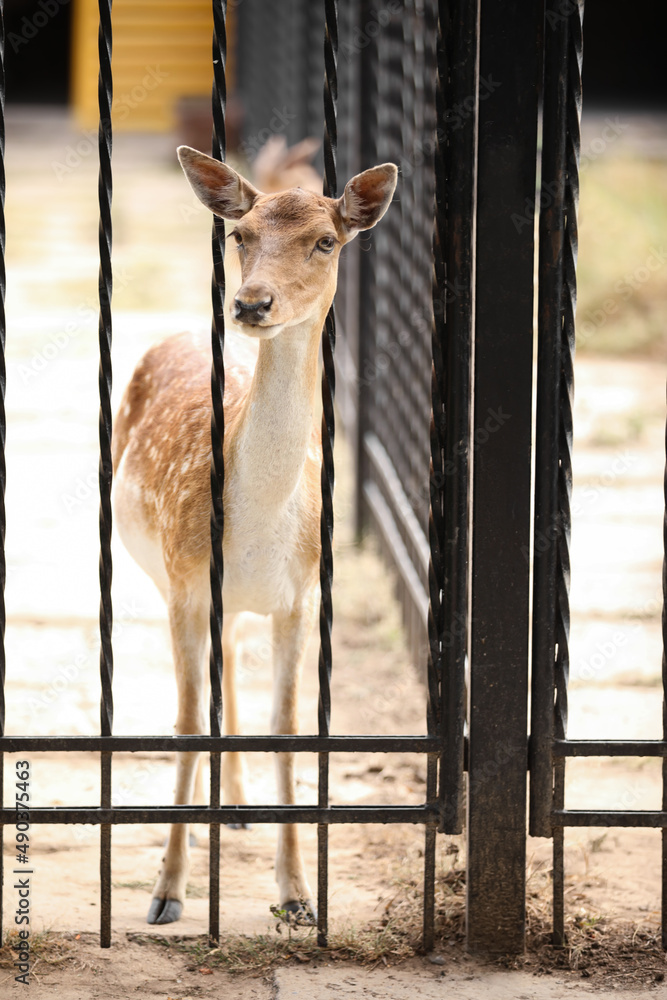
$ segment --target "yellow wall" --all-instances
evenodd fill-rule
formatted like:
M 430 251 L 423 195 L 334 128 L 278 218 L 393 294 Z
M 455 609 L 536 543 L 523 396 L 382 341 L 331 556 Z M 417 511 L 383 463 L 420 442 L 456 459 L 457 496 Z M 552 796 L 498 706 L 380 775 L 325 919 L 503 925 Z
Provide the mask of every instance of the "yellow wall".
M 113 38 L 112 64 L 114 79 L 113 125 L 116 130 L 165 131 L 175 128 L 176 120 L 176 103 L 180 97 L 210 95 L 212 83 L 212 16 L 210 0 L 114 0 L 112 10 Z M 82 128 L 95 128 L 99 118 L 97 92 L 99 61 L 97 43 L 99 14 L 97 0 L 75 0 L 73 18 L 71 102 L 78 125 Z M 228 35 L 232 35 L 233 25 L 228 14 Z M 229 88 L 231 67 L 228 61 L 227 70 Z

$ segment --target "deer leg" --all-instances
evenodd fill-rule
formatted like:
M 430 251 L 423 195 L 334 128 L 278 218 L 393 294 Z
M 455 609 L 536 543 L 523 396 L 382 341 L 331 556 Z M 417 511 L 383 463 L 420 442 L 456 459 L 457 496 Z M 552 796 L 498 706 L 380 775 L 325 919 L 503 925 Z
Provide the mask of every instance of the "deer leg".
M 239 729 L 236 678 L 237 657 L 236 632 L 236 617 L 227 615 L 223 622 L 223 718 L 226 735 L 238 735 Z M 247 800 L 245 796 L 243 758 L 239 752 L 226 751 L 223 756 L 221 777 L 224 800 L 227 805 L 246 804 Z M 228 824 L 232 829 L 250 829 L 249 824 L 236 824 Z
M 307 645 L 312 629 L 316 607 L 313 594 L 309 596 L 302 606 L 290 614 L 273 614 L 274 676 L 273 704 L 271 731 L 275 734 L 296 734 L 298 730 L 298 687 Z M 279 888 L 280 906 L 292 914 L 297 923 L 316 923 L 316 911 L 302 860 L 298 837 L 298 827 L 292 824 L 279 824 L 276 864 L 276 879 Z M 295 798 L 294 753 L 281 752 L 276 755 L 276 768 L 278 791 L 279 804 L 294 804 Z
M 205 733 L 206 719 L 204 708 L 204 664 L 208 633 L 208 603 L 195 601 L 182 592 L 170 594 L 168 609 L 178 695 L 178 711 L 175 730 L 178 735 Z M 179 919 L 183 909 L 189 864 L 188 824 L 172 824 L 159 877 L 155 887 L 147 919 L 149 924 L 165 924 Z M 177 754 L 175 804 L 189 804 L 192 800 L 199 752 L 185 752 Z

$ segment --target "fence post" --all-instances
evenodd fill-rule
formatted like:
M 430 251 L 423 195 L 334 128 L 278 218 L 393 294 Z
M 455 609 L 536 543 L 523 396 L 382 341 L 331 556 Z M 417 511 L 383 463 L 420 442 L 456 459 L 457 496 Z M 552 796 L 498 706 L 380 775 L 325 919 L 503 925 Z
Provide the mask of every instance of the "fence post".
M 368 377 L 375 348 L 376 302 L 376 247 L 373 230 L 368 235 L 368 243 L 363 252 L 356 248 L 358 256 L 358 293 L 357 376 L 358 380 L 355 452 L 355 532 L 358 539 L 363 536 L 368 520 L 363 493 L 364 485 L 370 477 L 369 461 L 364 442 L 371 426 L 370 415 L 372 404 L 372 384 Z M 358 113 L 359 119 L 359 169 L 364 170 L 377 161 L 378 54 L 376 41 L 373 36 L 359 55 Z M 376 6 L 373 0 L 360 0 L 358 27 L 362 32 L 371 19 Z
M 533 325 L 534 208 L 536 184 L 537 105 L 542 6 L 527 0 L 481 2 L 478 98 L 478 155 L 475 324 L 475 377 L 473 431 L 473 488 L 471 645 L 467 943 L 472 952 L 513 953 L 523 951 L 525 932 L 525 881 L 527 754 L 527 707 Z

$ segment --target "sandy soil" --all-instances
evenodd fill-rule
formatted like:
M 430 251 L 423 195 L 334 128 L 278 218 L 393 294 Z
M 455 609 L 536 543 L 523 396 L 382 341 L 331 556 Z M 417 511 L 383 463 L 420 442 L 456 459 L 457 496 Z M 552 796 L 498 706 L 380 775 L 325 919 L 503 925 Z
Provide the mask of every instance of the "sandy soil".
M 7 733 L 88 733 L 98 728 L 97 549 L 96 229 L 94 156 L 87 157 L 58 181 L 53 168 L 72 139 L 54 126 L 35 133 L 28 122 L 16 120 L 8 138 L 8 428 Z M 113 831 L 113 948 L 99 951 L 95 936 L 99 922 L 97 829 L 32 827 L 34 932 L 53 931 L 62 937 L 62 961 L 36 963 L 31 988 L 33 998 L 217 997 L 412 996 L 551 998 L 602 987 L 599 974 L 583 984 L 580 973 L 534 976 L 539 967 L 501 971 L 466 958 L 455 935 L 438 943 L 442 966 L 423 959 L 399 968 L 361 968 L 310 960 L 249 980 L 232 979 L 217 966 L 209 975 L 179 946 L 178 937 L 205 935 L 207 928 L 207 831 L 198 828 L 185 918 L 161 931 L 165 944 L 145 943 L 145 916 L 164 841 L 164 826 L 118 828 Z M 662 373 L 653 364 L 583 360 L 578 364 L 573 538 L 571 736 L 661 737 L 660 593 L 664 388 Z M 208 220 L 197 212 L 160 142 L 142 152 L 133 137 L 118 142 L 115 356 L 117 393 L 146 345 L 197 316 L 205 328 L 208 314 Z M 348 459 L 340 450 L 332 732 L 419 733 L 425 729 L 425 691 L 408 667 L 389 578 L 370 546 L 359 552 L 351 543 Z M 175 692 L 162 602 L 152 586 L 117 544 L 114 551 L 115 655 L 115 732 L 170 733 L 175 715 Z M 659 918 L 660 837 L 658 831 L 576 830 L 567 834 L 567 913 L 656 932 Z M 331 919 L 333 928 L 365 927 L 384 919 L 405 880 L 419 878 L 424 832 L 415 828 L 350 827 L 331 829 Z M 222 926 L 237 933 L 277 935 L 268 906 L 276 901 L 272 872 L 275 829 L 258 826 L 251 831 L 222 830 Z M 574 761 L 568 767 L 567 805 L 658 808 L 662 791 L 657 761 Z M 418 802 L 424 794 L 424 764 L 416 757 L 339 755 L 332 757 L 333 802 Z M 33 804 L 93 804 L 99 797 L 99 764 L 93 755 L 31 755 Z M 270 685 L 266 623 L 248 619 L 240 682 L 243 731 L 268 732 Z M 114 759 L 114 794 L 118 804 L 169 803 L 174 783 L 171 756 L 127 754 Z M 274 795 L 271 756 L 255 754 L 247 761 L 250 802 L 271 802 Z M 315 732 L 317 641 L 313 639 L 302 694 L 302 732 Z M 541 906 L 550 862 L 548 841 L 529 841 L 529 871 Z M 316 760 L 305 756 L 298 769 L 300 801 L 316 797 Z M 315 830 L 304 829 L 304 850 L 312 881 L 315 875 Z M 0 998 L 16 995 L 10 972 L 0 966 Z M 36 183 L 49 187 L 48 212 L 32 201 Z M 622 976 L 607 980 L 617 996 L 636 996 Z M 450 867 L 449 840 L 439 845 L 440 865 Z M 16 903 L 10 880 L 3 887 L 6 910 Z M 10 830 L 5 839 L 6 860 L 11 864 L 15 847 Z M 5 782 L 13 777 L 15 758 L 6 754 Z
M 46 970 L 37 968 L 28 992 L 32 1000 L 124 1000 L 138 996 L 166 998 L 170 1000 L 221 1000 L 307 1000 L 336 997 L 359 1000 L 370 996 L 379 1000 L 411 1000 L 414 996 L 428 1000 L 488 1000 L 561 1000 L 565 996 L 578 1000 L 587 1000 L 599 992 L 593 987 L 556 977 L 536 975 L 494 967 L 465 956 L 445 969 L 425 959 L 414 959 L 398 967 L 384 966 L 366 968 L 348 963 L 308 962 L 275 969 L 259 977 L 237 976 L 204 966 L 197 967 L 183 951 L 163 945 L 153 945 L 120 939 L 114 940 L 112 952 L 101 952 L 91 935 L 82 934 L 77 940 L 63 942 L 60 963 Z M 634 1000 L 638 994 L 636 988 L 622 989 L 612 986 L 609 994 L 620 1000 Z M 18 985 L 4 985 L 0 978 L 0 996 L 9 998 L 22 995 Z M 657 998 L 667 994 L 659 986 L 650 995 Z

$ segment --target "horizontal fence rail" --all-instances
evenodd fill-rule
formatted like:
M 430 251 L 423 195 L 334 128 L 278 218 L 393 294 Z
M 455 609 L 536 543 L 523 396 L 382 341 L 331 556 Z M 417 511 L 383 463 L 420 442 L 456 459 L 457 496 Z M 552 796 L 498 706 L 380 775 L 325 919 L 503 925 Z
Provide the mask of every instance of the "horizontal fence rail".
M 228 751 L 275 752 L 294 750 L 305 752 L 404 752 L 431 753 L 440 749 L 437 737 L 421 736 L 331 736 L 286 735 L 254 736 L 249 735 L 215 736 L 118 736 L 6 736 L 0 739 L 0 751 L 19 753 L 27 751 L 37 752 L 41 750 L 133 752 L 137 751 L 172 752 L 197 751 L 220 752 Z
M 307 823 L 328 825 L 338 823 L 408 823 L 412 824 L 435 823 L 437 819 L 437 805 L 407 806 L 309 806 L 221 806 L 215 808 L 204 806 L 113 807 L 109 808 L 89 807 L 30 807 L 30 823 L 45 824 L 58 823 L 69 824 L 135 824 L 156 822 L 173 823 Z M 4 823 L 16 822 L 16 810 L 4 808 L 0 813 L 0 821 Z
M 667 824 L 667 811 L 637 810 L 630 811 L 614 810 L 601 810 L 597 811 L 557 809 L 553 811 L 554 826 L 569 827 L 591 827 L 652 828 L 664 828 Z
M 630 757 L 667 757 L 667 740 L 555 740 L 553 744 L 553 757 L 587 757 L 591 756 Z

